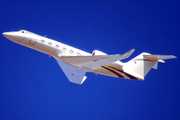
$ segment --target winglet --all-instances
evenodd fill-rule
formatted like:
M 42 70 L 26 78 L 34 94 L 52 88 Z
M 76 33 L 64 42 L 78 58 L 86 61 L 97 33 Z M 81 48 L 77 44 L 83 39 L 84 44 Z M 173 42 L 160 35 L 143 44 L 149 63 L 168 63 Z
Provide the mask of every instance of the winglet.
M 123 57 L 128 58 L 135 50 L 136 49 L 131 49 L 131 50 L 127 52 L 122 55 Z

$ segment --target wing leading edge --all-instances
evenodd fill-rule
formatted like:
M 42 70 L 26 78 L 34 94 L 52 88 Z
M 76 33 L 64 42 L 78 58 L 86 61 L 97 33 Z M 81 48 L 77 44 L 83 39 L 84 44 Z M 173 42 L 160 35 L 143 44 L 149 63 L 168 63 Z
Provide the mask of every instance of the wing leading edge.
M 59 59 L 64 62 L 71 65 L 78 67 L 80 67 L 87 68 L 92 70 L 93 69 L 101 66 L 104 65 L 114 62 L 118 60 L 122 60 L 127 58 L 136 50 L 134 49 L 131 50 L 122 55 L 105 55 L 89 56 L 61 56 L 57 59 Z

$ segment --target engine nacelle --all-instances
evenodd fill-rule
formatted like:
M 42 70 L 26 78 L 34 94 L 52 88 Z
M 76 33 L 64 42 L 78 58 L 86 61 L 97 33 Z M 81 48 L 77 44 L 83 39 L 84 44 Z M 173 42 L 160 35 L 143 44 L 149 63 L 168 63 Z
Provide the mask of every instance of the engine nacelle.
M 97 55 L 108 55 L 106 53 L 96 50 L 95 49 L 92 53 L 92 56 Z

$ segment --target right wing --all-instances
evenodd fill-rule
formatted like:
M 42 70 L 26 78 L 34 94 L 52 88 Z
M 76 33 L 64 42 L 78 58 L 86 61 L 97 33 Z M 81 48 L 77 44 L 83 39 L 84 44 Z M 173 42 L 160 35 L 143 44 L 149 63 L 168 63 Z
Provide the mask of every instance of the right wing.
M 135 50 L 136 49 L 133 49 L 131 50 L 126 53 L 122 55 L 105 55 L 89 56 L 61 56 L 57 59 L 59 59 L 65 63 L 66 63 L 73 66 L 86 68 L 91 69 L 93 69 L 101 66 L 104 65 L 114 62 L 118 60 L 120 60 L 128 58 Z

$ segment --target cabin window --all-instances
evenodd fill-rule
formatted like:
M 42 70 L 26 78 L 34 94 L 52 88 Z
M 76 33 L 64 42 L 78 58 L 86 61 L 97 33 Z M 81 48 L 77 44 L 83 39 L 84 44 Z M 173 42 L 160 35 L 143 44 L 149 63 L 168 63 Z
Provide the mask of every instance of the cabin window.
M 64 50 L 66 50 L 65 46 L 63 49 Z
M 59 48 L 59 45 L 54 46 L 57 48 Z
M 76 54 L 79 56 L 81 56 L 81 54 L 79 53 Z
M 21 33 L 24 33 L 24 31 L 21 31 Z
M 42 40 L 40 41 L 43 43 L 46 41 Z
M 47 44 L 52 45 L 52 43 L 50 42 Z
M 75 52 L 72 50 L 68 51 L 72 54 Z

